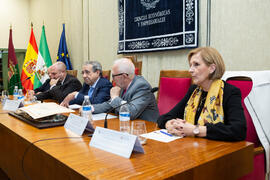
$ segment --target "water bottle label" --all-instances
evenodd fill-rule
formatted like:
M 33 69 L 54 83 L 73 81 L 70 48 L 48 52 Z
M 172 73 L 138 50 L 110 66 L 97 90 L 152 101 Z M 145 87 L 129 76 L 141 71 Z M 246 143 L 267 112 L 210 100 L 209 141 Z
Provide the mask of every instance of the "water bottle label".
M 128 113 L 120 113 L 120 116 L 123 117 L 130 117 L 130 114 Z
M 127 112 L 123 113 L 120 113 L 119 116 L 120 121 L 129 121 L 130 119 L 130 113 L 125 113 Z
M 17 99 L 20 100 L 24 98 L 24 96 L 18 96 Z
M 91 110 L 91 106 L 83 106 L 82 109 L 84 111 L 90 111 Z

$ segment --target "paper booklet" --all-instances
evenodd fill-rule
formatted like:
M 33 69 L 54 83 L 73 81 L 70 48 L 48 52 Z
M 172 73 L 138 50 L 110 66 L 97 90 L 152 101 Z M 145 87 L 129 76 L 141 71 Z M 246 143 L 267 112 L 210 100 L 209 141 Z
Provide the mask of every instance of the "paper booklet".
M 29 115 L 34 119 L 42 118 L 45 117 L 57 114 L 66 113 L 68 113 L 75 112 L 75 111 L 59 105 L 55 103 L 51 102 L 47 103 L 40 103 L 32 105 L 31 105 L 24 107 L 18 109 L 21 110 L 25 112 Z

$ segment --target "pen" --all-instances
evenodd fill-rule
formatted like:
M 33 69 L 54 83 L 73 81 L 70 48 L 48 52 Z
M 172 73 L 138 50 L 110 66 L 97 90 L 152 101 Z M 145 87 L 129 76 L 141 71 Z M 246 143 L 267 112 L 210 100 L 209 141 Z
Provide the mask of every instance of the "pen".
M 173 135 L 166 132 L 160 130 L 160 132 L 171 137 L 173 136 Z

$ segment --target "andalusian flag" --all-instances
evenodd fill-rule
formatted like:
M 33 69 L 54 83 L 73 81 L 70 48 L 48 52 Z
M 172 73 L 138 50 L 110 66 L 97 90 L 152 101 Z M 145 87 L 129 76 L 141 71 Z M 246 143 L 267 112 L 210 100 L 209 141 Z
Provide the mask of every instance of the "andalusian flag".
M 72 70 L 72 64 L 71 64 L 69 56 L 66 42 L 65 33 L 65 24 L 63 24 L 63 29 L 60 40 L 59 45 L 57 57 L 57 61 L 62 61 L 66 66 L 67 70 Z
M 13 44 L 12 35 L 12 28 L 10 28 L 9 42 L 8 51 L 8 88 L 9 94 L 13 94 L 14 87 L 17 86 L 19 87 L 17 88 L 21 88 L 20 75 L 18 66 L 18 62 L 16 57 L 14 48 Z
M 33 27 L 31 23 L 31 32 L 30 39 L 28 44 L 24 62 L 23 64 L 21 76 L 21 83 L 25 90 L 32 90 L 33 88 L 35 71 L 36 67 L 37 60 L 38 54 L 38 49 L 34 35 L 33 31 Z
M 40 87 L 49 77 L 47 72 L 47 68 L 52 65 L 52 63 L 49 50 L 48 47 L 45 32 L 45 27 L 43 24 L 41 37 L 40 39 L 40 43 L 36 68 L 35 76 L 34 81 L 34 89 Z

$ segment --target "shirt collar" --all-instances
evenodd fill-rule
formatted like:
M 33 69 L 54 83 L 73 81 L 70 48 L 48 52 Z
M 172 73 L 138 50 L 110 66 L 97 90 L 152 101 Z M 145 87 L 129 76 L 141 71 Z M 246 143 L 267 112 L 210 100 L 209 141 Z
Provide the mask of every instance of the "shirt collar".
M 95 88 L 100 78 L 100 76 L 91 87 L 91 84 L 90 86 L 89 84 L 90 89 L 92 87 L 93 88 Z

